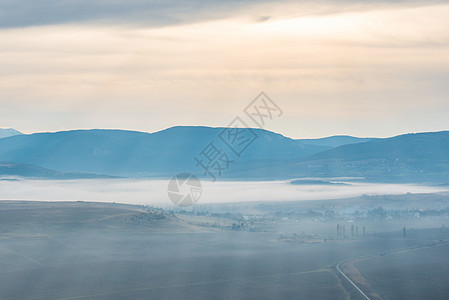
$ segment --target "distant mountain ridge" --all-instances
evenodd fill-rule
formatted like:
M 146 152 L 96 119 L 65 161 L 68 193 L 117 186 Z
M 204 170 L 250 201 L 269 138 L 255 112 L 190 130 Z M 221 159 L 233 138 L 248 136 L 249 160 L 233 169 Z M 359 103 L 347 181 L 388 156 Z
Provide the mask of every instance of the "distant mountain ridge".
M 122 176 L 168 176 L 174 172 L 191 171 L 197 170 L 194 159 L 202 150 L 212 142 L 221 149 L 225 149 L 226 145 L 218 138 L 225 128 L 179 126 L 152 133 L 117 130 L 79 130 L 50 133 L 38 133 L 29 135 L 15 136 L 0 140 L 0 161 L 9 161 L 34 165 L 65 172 L 82 172 L 108 174 Z M 295 159 L 305 157 L 329 149 L 329 147 L 310 145 L 288 138 L 276 133 L 260 129 L 252 129 L 256 136 L 254 142 L 244 151 L 240 157 L 229 157 L 240 161 L 257 160 L 273 160 Z
M 4 161 L 38 166 L 58 172 L 73 173 L 106 174 L 116 176 L 162 178 L 168 178 L 179 172 L 191 172 L 202 176 L 202 170 L 193 159 L 211 143 L 222 153 L 227 152 L 232 162 L 227 170 L 223 172 L 222 179 L 237 179 L 274 180 L 307 177 L 362 177 L 372 181 L 428 181 L 449 182 L 449 131 L 400 135 L 392 138 L 358 138 L 347 136 L 337 136 L 320 139 L 292 139 L 276 133 L 260 129 L 251 129 L 255 134 L 254 140 L 241 155 L 233 154 L 218 137 L 226 129 L 197 126 L 177 126 L 153 133 L 118 130 L 79 130 L 14 136 L 0 139 L 0 161 Z
M 333 159 L 354 160 L 371 158 L 402 159 L 420 159 L 424 160 L 443 159 L 448 159 L 449 149 L 449 131 L 441 131 L 440 132 L 410 133 L 389 138 L 372 140 L 365 143 L 350 145 L 345 145 L 317 154 L 313 155 L 308 159 Z
M 449 180 L 449 131 L 407 134 L 389 138 L 371 140 L 367 142 L 345 145 L 311 155 L 306 158 L 257 167 L 252 170 L 239 170 L 238 177 L 256 177 L 260 174 L 277 174 L 277 178 L 316 177 L 363 177 L 371 181 L 408 182 L 420 182 L 424 181 L 443 182 Z

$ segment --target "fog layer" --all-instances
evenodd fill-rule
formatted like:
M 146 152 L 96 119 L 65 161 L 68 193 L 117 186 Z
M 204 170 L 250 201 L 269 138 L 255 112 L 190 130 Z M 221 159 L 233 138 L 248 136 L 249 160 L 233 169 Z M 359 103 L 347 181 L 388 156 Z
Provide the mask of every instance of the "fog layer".
M 145 205 L 171 205 L 167 192 L 168 180 L 160 180 L 96 179 L 94 180 L 71 180 L 61 181 L 39 180 L 0 181 L 0 200 L 28 200 L 51 201 L 82 201 L 111 202 Z M 284 181 L 258 182 L 248 182 L 202 182 L 202 195 L 198 203 L 222 203 L 260 201 L 293 201 L 329 199 L 352 197 L 363 195 L 418 193 L 427 193 L 449 191 L 448 187 L 436 187 L 406 184 L 351 183 L 350 185 L 305 185 L 297 186 Z

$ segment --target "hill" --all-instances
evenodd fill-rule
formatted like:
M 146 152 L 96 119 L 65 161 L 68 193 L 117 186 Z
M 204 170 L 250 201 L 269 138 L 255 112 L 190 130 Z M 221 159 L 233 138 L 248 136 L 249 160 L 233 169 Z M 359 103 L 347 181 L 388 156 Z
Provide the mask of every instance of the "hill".
M 0 138 L 3 138 L 18 135 L 22 135 L 22 133 L 14 129 L 10 128 L 6 129 L 0 128 Z
M 333 148 L 345 145 L 360 143 L 367 142 L 373 140 L 375 140 L 375 138 L 361 138 L 344 135 L 339 135 L 337 136 L 333 136 L 321 138 L 313 139 L 301 139 L 297 140 L 300 141 L 306 144 L 320 146 L 324 146 Z
M 315 154 L 303 159 L 280 162 L 273 164 L 268 164 L 249 170 L 240 169 L 235 176 L 243 178 L 248 177 L 256 177 L 260 174 L 270 174 L 269 176 L 275 178 L 291 178 L 308 176 L 315 177 L 362 177 L 372 181 L 401 182 L 415 182 L 419 181 L 446 182 L 449 178 L 449 131 L 407 134 L 385 139 L 377 139 L 366 142 L 341 146 Z
M 220 137 L 224 137 L 225 128 L 179 126 L 152 133 L 118 130 L 79 130 L 14 136 L 0 139 L 0 161 L 4 161 L 37 166 L 63 173 L 74 173 L 106 174 L 116 176 L 166 178 L 180 172 L 190 172 L 201 175 L 202 171 L 193 158 L 200 158 L 200 153 L 213 143 L 220 155 L 226 153 L 231 163 L 228 169 L 220 177 L 230 179 L 244 179 L 277 180 L 304 177 L 362 177 L 372 181 L 393 181 L 410 182 L 429 181 L 441 183 L 449 181 L 449 131 L 427 133 L 409 134 L 383 139 L 362 139 L 346 136 L 342 136 L 313 140 L 295 140 L 276 133 L 260 129 L 252 129 L 251 142 L 243 151 L 233 153 Z M 333 148 L 323 145 L 340 144 L 345 142 L 350 143 Z M 244 143 L 245 139 L 237 141 Z
M 417 133 L 406 134 L 384 139 L 379 139 L 357 144 L 348 145 L 344 145 L 309 157 L 308 160 L 317 160 L 328 159 L 349 161 L 370 159 L 377 158 L 382 158 L 390 160 L 403 160 L 430 163 L 428 162 L 447 160 L 449 157 L 449 131 L 443 131 L 441 132 Z
M 254 140 L 239 157 L 231 152 L 219 137 L 225 128 L 196 127 L 189 127 L 174 127 L 154 133 L 118 130 L 79 130 L 16 136 L 0 139 L 0 161 L 9 161 L 35 165 L 64 172 L 81 172 L 107 174 L 122 176 L 145 176 L 162 177 L 171 176 L 177 172 L 190 171 L 197 171 L 194 158 L 212 141 L 216 147 L 229 154 L 229 159 L 242 161 L 259 160 L 281 160 L 302 158 L 329 149 L 329 147 L 310 145 L 288 138 L 276 133 L 260 129 L 253 129 L 254 134 Z
M 60 172 L 36 166 L 33 165 L 4 162 L 0 162 L 0 180 L 9 180 L 17 178 L 17 177 L 22 178 L 45 179 L 81 179 L 104 178 L 110 178 L 112 176 L 81 173 L 74 173 Z

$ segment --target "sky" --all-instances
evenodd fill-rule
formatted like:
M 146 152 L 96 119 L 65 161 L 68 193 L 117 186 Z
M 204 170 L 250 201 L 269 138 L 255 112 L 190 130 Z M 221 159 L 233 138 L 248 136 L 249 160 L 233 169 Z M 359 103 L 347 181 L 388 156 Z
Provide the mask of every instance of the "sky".
M 237 116 L 244 116 L 243 110 L 262 90 L 282 109 L 283 115 L 267 122 L 265 128 L 295 138 L 305 138 L 344 134 L 366 137 L 384 137 L 411 132 L 449 130 L 449 1 L 362 1 L 338 0 L 328 1 L 216 1 L 70 0 L 0 0 L 0 127 L 11 127 L 26 133 L 84 128 L 117 128 L 152 132 L 178 125 L 226 126 Z

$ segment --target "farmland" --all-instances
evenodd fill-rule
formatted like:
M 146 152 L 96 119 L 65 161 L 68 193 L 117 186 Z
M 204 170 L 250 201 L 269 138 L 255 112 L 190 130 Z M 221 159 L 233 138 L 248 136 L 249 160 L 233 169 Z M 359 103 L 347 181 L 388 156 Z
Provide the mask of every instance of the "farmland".
M 355 263 L 355 266 L 370 285 L 372 290 L 382 299 L 447 299 L 449 294 L 448 276 L 449 274 L 449 261 L 448 257 L 449 249 L 449 244 L 442 242 L 435 242 L 427 246 L 390 253 L 383 253 L 374 257 L 363 259 Z M 413 231 L 409 234 L 410 238 L 422 238 L 426 235 L 436 237 L 448 237 L 448 231 L 444 229 L 428 230 Z
M 360 295 L 336 272 L 335 265 L 342 260 L 365 256 L 372 256 L 426 245 L 442 238 L 448 238 L 448 232 L 445 228 L 431 229 L 425 234 L 415 234 L 410 230 L 410 238 L 405 239 L 397 232 L 371 234 L 365 239 L 326 239 L 326 242 L 312 243 L 286 242 L 279 241 L 279 233 L 307 230 L 312 233 L 317 224 L 306 224 L 287 222 L 269 224 L 265 221 L 254 225 L 263 229 L 257 232 L 237 231 L 204 226 L 205 222 L 214 222 L 213 218 L 199 216 L 196 224 L 193 217 L 187 217 L 158 209 L 127 205 L 78 202 L 36 202 L 2 201 L 0 205 L 0 299 L 171 299 L 175 298 L 192 299 L 274 299 L 359 299 Z M 367 260 L 354 263 L 375 291 L 387 298 L 391 293 L 382 280 L 383 273 L 390 262 L 386 261 L 381 264 Z M 399 260 L 396 269 L 401 275 L 397 282 L 415 282 L 407 274 L 415 266 L 404 267 Z M 420 269 L 425 270 L 444 260 L 444 247 L 436 248 L 440 253 L 439 260 L 430 260 L 427 267 L 424 262 Z M 328 236 L 334 235 L 335 223 L 325 223 L 317 227 L 317 232 L 329 231 Z M 441 267 L 436 275 L 446 279 L 449 271 Z M 441 280 L 433 282 L 443 292 L 445 283 Z M 414 258 L 404 256 L 404 263 Z M 378 259 L 390 259 L 386 254 Z

